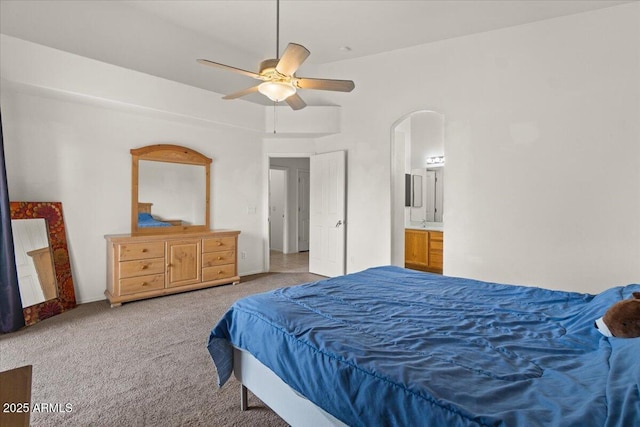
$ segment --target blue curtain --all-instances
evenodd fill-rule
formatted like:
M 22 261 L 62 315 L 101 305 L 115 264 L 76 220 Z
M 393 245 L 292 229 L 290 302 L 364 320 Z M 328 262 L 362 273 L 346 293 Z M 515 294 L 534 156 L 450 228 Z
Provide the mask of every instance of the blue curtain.
M 0 111 L 0 329 L 2 333 L 12 332 L 19 329 L 25 325 L 21 299 L 18 285 L 18 281 L 15 260 L 9 199 L 5 163 L 2 124 L 2 117 Z

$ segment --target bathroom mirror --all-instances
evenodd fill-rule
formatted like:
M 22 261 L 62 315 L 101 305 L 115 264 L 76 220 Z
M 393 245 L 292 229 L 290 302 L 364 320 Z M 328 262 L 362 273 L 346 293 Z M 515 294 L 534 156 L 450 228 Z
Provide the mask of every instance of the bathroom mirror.
M 66 233 L 62 210 L 62 204 L 58 202 L 11 202 L 10 205 L 16 264 L 18 275 L 18 280 L 26 326 L 76 307 L 75 293 L 67 246 Z
M 443 192 L 444 166 L 438 167 L 412 169 L 411 194 L 411 203 L 409 213 L 409 219 L 410 223 L 418 223 L 422 224 L 429 223 L 437 224 L 442 223 L 443 211 Z
M 443 200 L 444 166 L 440 167 L 434 168 L 427 168 L 425 175 L 425 189 L 424 193 L 425 197 L 425 218 L 426 222 L 441 223 L 443 220 Z
M 210 166 L 212 159 L 188 148 L 175 145 L 161 144 L 143 147 L 131 150 L 132 158 L 132 193 L 131 230 L 133 235 L 146 234 L 159 234 L 210 230 L 209 220 Z

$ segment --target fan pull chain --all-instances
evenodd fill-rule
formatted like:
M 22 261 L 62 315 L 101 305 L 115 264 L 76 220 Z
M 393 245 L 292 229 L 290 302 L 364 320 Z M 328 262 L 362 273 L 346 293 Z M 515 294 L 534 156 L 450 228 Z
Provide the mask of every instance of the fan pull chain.
M 276 59 L 279 59 L 279 0 L 277 0 L 277 8 L 276 24 L 277 25 L 276 32 Z
M 273 124 L 273 133 L 276 134 L 276 123 L 277 125 L 276 118 L 276 112 L 277 114 L 276 104 L 278 103 L 274 102 L 273 107 L 274 107 L 274 111 L 273 116 L 274 117 Z

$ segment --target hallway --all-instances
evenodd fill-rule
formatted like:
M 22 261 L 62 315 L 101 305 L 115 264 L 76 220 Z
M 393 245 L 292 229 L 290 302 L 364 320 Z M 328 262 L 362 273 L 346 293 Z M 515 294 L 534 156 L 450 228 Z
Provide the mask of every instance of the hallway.
M 270 272 L 309 272 L 309 251 L 287 254 L 283 254 L 282 252 L 271 250 L 270 253 Z

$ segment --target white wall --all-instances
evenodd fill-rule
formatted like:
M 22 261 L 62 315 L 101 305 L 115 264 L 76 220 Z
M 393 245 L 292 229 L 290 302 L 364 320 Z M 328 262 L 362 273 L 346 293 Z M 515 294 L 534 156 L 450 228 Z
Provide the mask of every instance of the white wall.
M 410 159 L 412 168 L 427 168 L 426 157 L 442 156 L 444 153 L 444 119 L 442 115 L 435 112 L 422 112 L 410 116 L 411 132 L 411 152 Z
M 106 284 L 106 245 L 103 235 L 130 232 L 131 148 L 160 143 L 184 145 L 213 158 L 211 173 L 211 227 L 241 230 L 238 250 L 247 252 L 247 259 L 239 259 L 239 275 L 263 271 L 264 256 L 262 190 L 254 184 L 261 181 L 262 137 L 263 107 L 245 103 L 240 114 L 234 111 L 239 106 L 226 103 L 216 94 L 2 36 L 1 54 L 2 88 L 1 105 L 10 200 L 43 201 L 62 201 L 66 223 L 73 275 L 79 303 L 102 299 Z M 34 70 L 30 62 L 33 55 L 40 58 L 39 70 Z M 68 71 L 62 64 L 74 64 Z
M 343 133 L 317 140 L 317 152 L 348 149 L 348 271 L 353 272 L 373 265 L 388 264 L 390 257 L 389 179 L 390 126 L 409 111 L 428 109 L 442 112 L 445 117 L 445 149 L 447 160 L 445 191 L 445 274 L 488 280 L 591 292 L 640 280 L 640 83 L 640 4 L 635 3 L 416 47 L 324 66 L 321 75 L 350 77 L 357 83 L 354 92 L 341 98 Z M 397 74 L 401 70 L 401 82 L 380 81 L 380 76 Z

